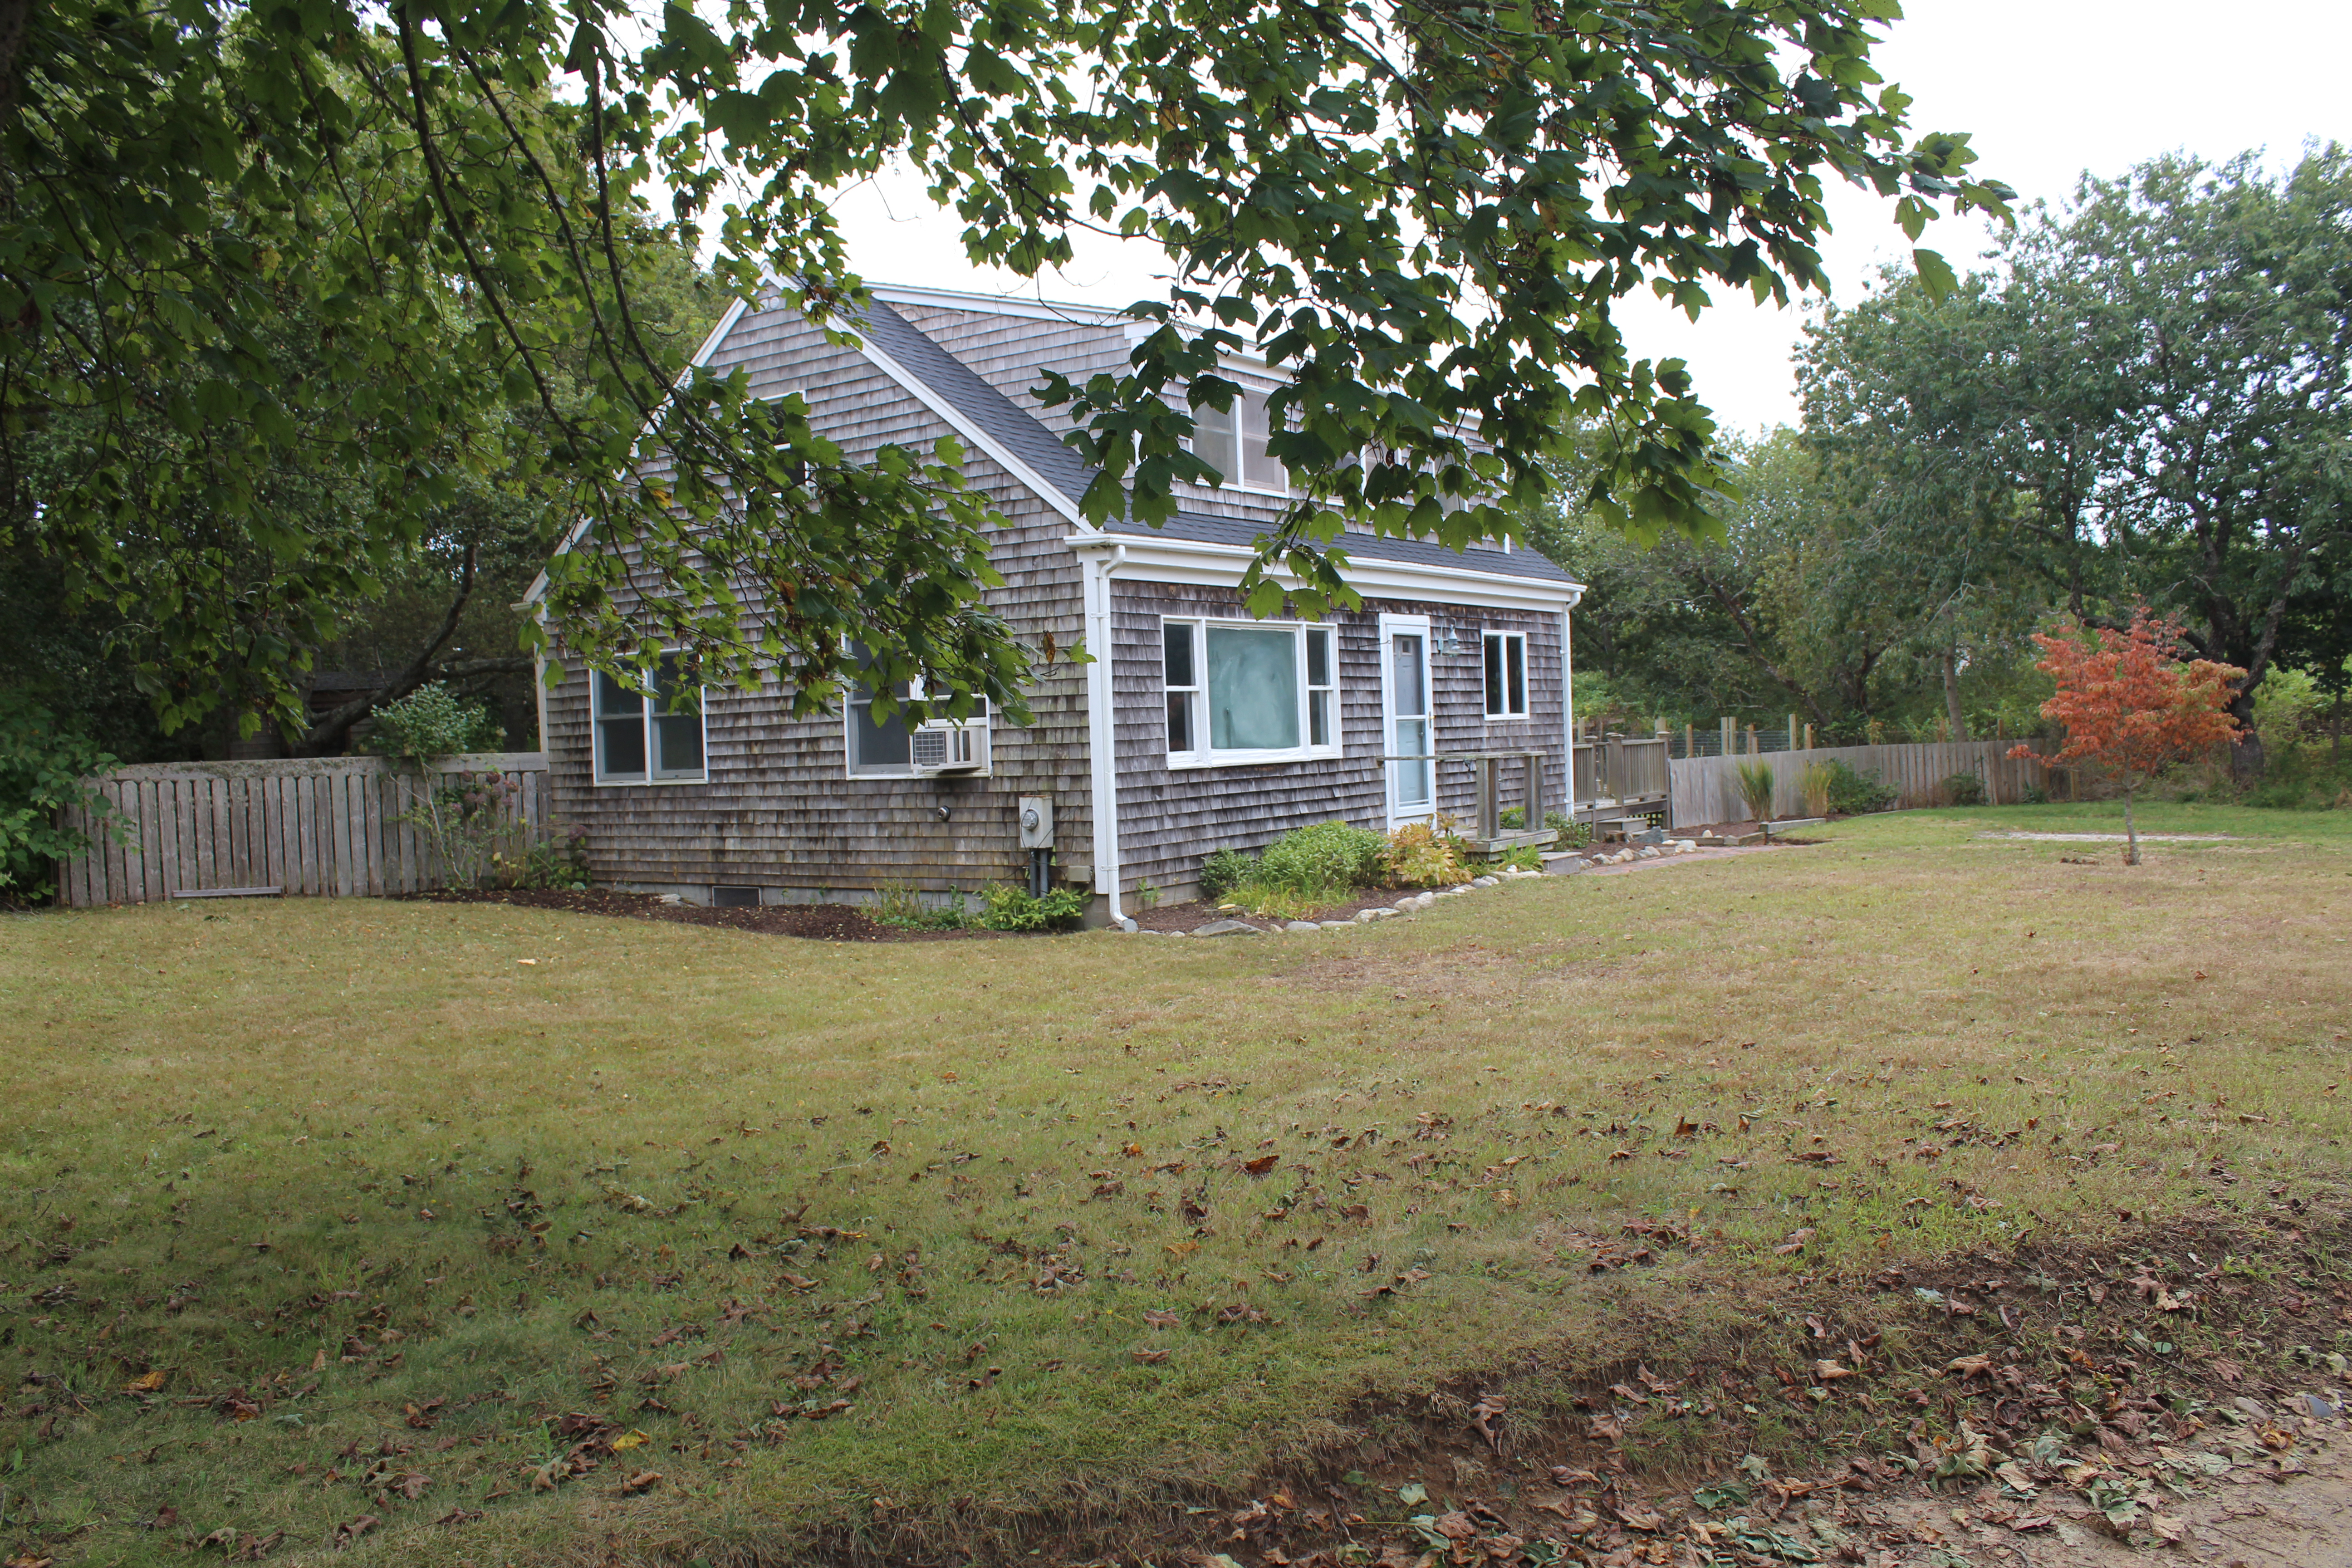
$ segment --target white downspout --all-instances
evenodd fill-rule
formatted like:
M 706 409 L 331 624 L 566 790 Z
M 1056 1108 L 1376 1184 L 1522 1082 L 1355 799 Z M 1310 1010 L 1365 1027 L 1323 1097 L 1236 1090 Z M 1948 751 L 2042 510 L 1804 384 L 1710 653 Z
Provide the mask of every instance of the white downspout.
M 1097 536 L 1073 542 L 1082 552 L 1087 644 L 1093 660 L 1087 666 L 1095 891 L 1107 896 L 1109 924 L 1133 931 L 1137 923 L 1122 910 L 1118 835 L 1115 695 L 1112 675 L 1111 575 L 1126 560 L 1127 547 Z
M 1572 681 L 1571 625 L 1573 609 L 1580 599 L 1580 595 L 1570 598 L 1561 611 L 1562 653 L 1562 699 L 1564 771 L 1567 798 L 1562 810 L 1572 825 L 1576 819 L 1577 790 L 1574 767 L 1575 725 Z

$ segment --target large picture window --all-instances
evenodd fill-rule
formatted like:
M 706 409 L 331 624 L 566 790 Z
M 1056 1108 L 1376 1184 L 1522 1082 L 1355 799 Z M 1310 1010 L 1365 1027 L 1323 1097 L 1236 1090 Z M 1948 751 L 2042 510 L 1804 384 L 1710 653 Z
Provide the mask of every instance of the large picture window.
M 707 781 L 705 718 L 699 688 L 689 691 L 680 684 L 679 662 L 674 655 L 664 655 L 657 663 L 648 692 L 602 671 L 593 675 L 594 774 L 597 784 L 698 783 Z
M 1485 712 L 1489 721 L 1523 718 L 1528 715 L 1527 639 L 1525 634 L 1489 632 L 1484 634 Z
M 1172 767 L 1282 761 L 1339 754 L 1336 630 L 1329 626 L 1301 624 L 1171 619 L 1163 623 L 1162 647 L 1169 762 Z
M 1286 468 L 1268 450 L 1272 428 L 1267 397 L 1262 393 L 1243 393 L 1225 411 L 1206 405 L 1193 410 L 1195 428 L 1192 449 L 1217 470 L 1226 487 L 1279 495 L 1294 493 Z

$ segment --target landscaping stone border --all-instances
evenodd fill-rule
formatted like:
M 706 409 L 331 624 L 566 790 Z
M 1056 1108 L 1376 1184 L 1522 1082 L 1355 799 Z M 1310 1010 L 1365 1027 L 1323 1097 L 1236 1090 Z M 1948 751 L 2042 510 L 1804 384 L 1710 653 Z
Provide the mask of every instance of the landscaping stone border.
M 1270 934 L 1306 936 L 1353 930 L 1391 919 L 1407 917 L 1435 907 L 1439 902 L 1501 886 L 1507 882 L 1577 873 L 1591 868 L 1696 852 L 1695 841 L 1676 838 L 1661 844 L 1629 847 L 1612 853 L 1588 858 L 1571 853 L 1546 857 L 1545 869 L 1539 872 L 1506 868 L 1475 878 L 1467 884 L 1403 895 L 1390 905 L 1361 909 L 1351 920 L 1266 921 L 1223 918 L 1188 931 L 1162 931 L 1141 928 L 1131 918 L 1110 929 L 1117 934 L 1154 937 L 1199 938 Z

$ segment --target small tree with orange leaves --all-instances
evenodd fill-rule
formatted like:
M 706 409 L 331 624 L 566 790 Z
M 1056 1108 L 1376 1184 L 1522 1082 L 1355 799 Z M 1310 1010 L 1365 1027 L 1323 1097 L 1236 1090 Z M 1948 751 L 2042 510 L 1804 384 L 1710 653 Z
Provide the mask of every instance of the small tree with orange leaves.
M 2241 726 L 2225 710 L 2243 669 L 2212 661 L 2178 659 L 2181 627 L 2177 616 L 2154 617 L 2144 605 L 2136 609 L 2127 631 L 2069 626 L 2054 636 L 2034 634 L 2046 657 L 2037 666 L 2053 678 L 2058 690 L 2040 712 L 2064 724 L 2067 740 L 2054 762 L 2088 761 L 2114 769 L 2124 788 L 2127 865 L 2139 864 L 2132 807 L 2136 791 L 2159 766 L 2235 738 Z M 2034 754 L 2021 745 L 2009 753 L 2014 758 Z

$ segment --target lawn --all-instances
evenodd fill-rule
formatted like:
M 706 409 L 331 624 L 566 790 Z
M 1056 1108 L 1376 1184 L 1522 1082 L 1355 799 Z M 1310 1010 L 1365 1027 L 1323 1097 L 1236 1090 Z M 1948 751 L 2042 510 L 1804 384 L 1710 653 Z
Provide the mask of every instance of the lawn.
M 1642 1357 L 1659 1366 L 1778 1319 L 1780 1296 L 2057 1237 L 2091 1246 L 2181 1216 L 2257 1228 L 2274 1205 L 2342 1197 L 2352 929 L 2352 814 L 2147 806 L 2142 831 L 2237 834 L 2231 842 L 2151 845 L 2136 870 L 2105 846 L 1985 838 L 1988 831 L 2119 831 L 2112 805 L 1898 814 L 1835 826 L 1823 844 L 1629 874 L 1519 882 L 1378 927 L 1314 937 L 1156 941 L 1103 934 L 942 944 L 844 945 L 477 905 L 356 900 L 227 901 L 0 918 L 0 1342 L 16 1388 L 0 1417 L 0 1548 L 70 1563 L 185 1563 L 193 1542 L 268 1543 L 273 1562 L 684 1561 L 865 1542 L 1008 1557 L 1055 1530 L 1234 1496 L 1271 1462 L 1348 1436 L 1367 1404 L 1514 1365 L 1575 1378 Z M 1748 1406 L 1726 1440 L 1769 1448 L 1773 1416 Z

